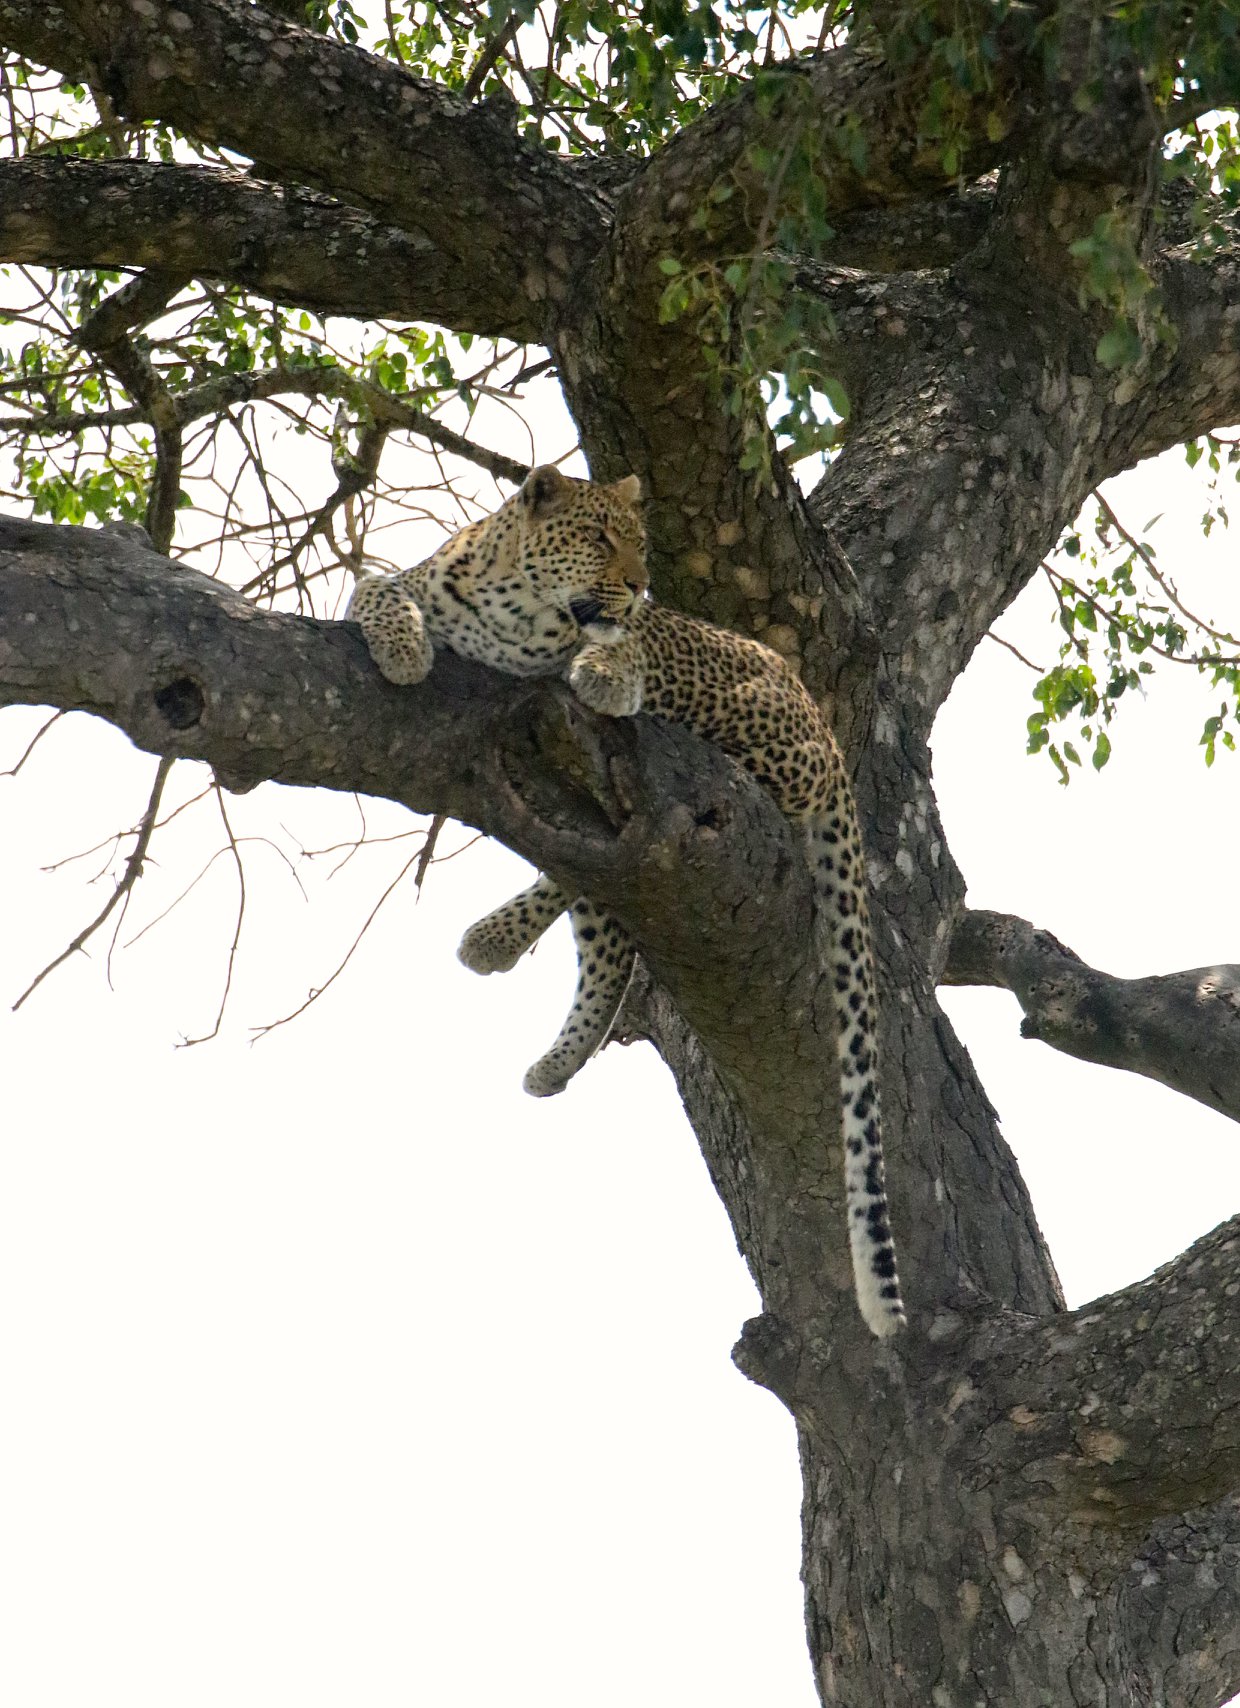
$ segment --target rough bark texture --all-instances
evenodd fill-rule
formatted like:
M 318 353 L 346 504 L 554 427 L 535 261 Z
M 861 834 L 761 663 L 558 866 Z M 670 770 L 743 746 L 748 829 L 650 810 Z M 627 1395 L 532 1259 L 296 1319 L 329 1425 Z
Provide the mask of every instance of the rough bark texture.
M 943 983 L 1000 986 L 1016 994 L 1024 1014 L 1020 1033 L 1085 1060 L 1144 1074 L 1234 1119 L 1240 1119 L 1240 968 L 1223 965 L 1140 979 L 1117 978 L 1089 967 L 1048 933 L 1016 917 L 981 911 L 966 913 L 956 924 Z
M 1107 9 L 1074 4 L 1013 9 L 988 102 L 963 115 L 962 193 L 915 134 L 921 72 L 892 73 L 877 40 L 790 70 L 786 101 L 741 95 L 642 163 L 572 167 L 518 138 L 502 116 L 236 0 L 0 0 L 0 41 L 67 74 L 99 81 L 120 115 L 158 117 L 254 160 L 255 175 L 113 162 L 42 161 L 0 165 L 0 248 L 27 263 L 151 267 L 237 281 L 315 309 L 421 318 L 548 345 L 597 476 L 643 476 L 658 596 L 775 644 L 828 704 L 852 765 L 868 843 L 882 999 L 883 1094 L 891 1195 L 912 1327 L 895 1346 L 870 1342 L 849 1299 L 825 991 L 807 958 L 809 886 L 786 827 L 730 765 L 682 733 L 591 718 L 558 686 L 506 683 L 446 657 L 417 691 L 382 684 L 350 628 L 268 615 L 120 533 L 0 525 L 0 702 L 82 707 L 112 720 L 154 753 L 204 758 L 235 789 L 268 777 L 365 791 L 475 823 L 621 915 L 649 972 L 629 1009 L 669 1062 L 764 1303 L 735 1356 L 793 1412 L 801 1438 L 808 1635 L 823 1703 L 938 1708 L 1215 1704 L 1240 1686 L 1240 1411 L 1235 1224 L 1227 1224 L 1144 1284 L 1069 1315 L 1022 1183 L 969 1061 L 934 999 L 943 977 L 1015 989 L 1035 1035 L 1089 1058 L 1147 1073 L 1236 1116 L 1235 970 L 1111 981 L 1023 922 L 968 916 L 931 793 L 927 739 L 936 712 L 976 646 L 1101 479 L 1153 451 L 1240 417 L 1240 245 L 1192 261 L 1174 218 L 1153 219 L 1160 123 Z M 692 325 L 658 323 L 661 256 L 743 250 L 758 224 L 748 145 L 778 143 L 812 112 L 839 252 L 800 281 L 834 306 L 840 333 L 830 359 L 854 398 L 849 440 L 808 500 L 779 465 L 770 484 L 740 472 L 740 430 L 707 389 Z M 1179 341 L 1148 328 L 1137 364 L 1107 372 L 1093 356 L 1106 316 L 1081 304 L 1069 244 L 1111 213 L 1143 244 Z M 836 143 L 844 115 L 858 119 L 871 145 L 864 174 Z M 726 174 L 736 191 L 715 223 L 691 223 L 707 191 Z

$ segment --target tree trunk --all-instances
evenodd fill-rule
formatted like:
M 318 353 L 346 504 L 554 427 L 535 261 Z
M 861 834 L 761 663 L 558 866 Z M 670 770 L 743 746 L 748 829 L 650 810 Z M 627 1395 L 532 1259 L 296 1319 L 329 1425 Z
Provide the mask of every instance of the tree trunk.
M 865 178 L 834 151 L 822 166 L 836 238 L 831 268 L 806 263 L 800 285 L 830 305 L 839 333 L 828 357 L 854 398 L 847 444 L 808 498 L 776 457 L 769 481 L 743 472 L 741 428 L 706 385 L 694 327 L 659 320 L 660 259 L 708 242 L 690 216 L 724 172 L 740 188 L 708 239 L 723 253 L 754 238 L 748 147 L 781 121 L 744 95 L 614 180 L 555 160 L 459 97 L 234 0 L 0 0 L 0 38 L 71 76 L 99 73 L 119 113 L 163 119 L 259 162 L 254 178 L 173 166 L 128 166 L 139 201 L 116 217 L 119 162 L 38 162 L 0 174 L 0 235 L 26 261 L 162 264 L 252 283 L 283 300 L 440 319 L 459 330 L 540 340 L 552 353 L 596 476 L 640 472 L 648 492 L 652 575 L 659 598 L 764 639 L 793 659 L 832 717 L 851 764 L 866 835 L 882 1000 L 882 1088 L 889 1187 L 911 1328 L 880 1347 L 851 1305 L 828 996 L 809 947 L 809 884 L 789 831 L 754 785 L 685 732 L 595 719 L 557 686 L 507 683 L 446 657 L 415 691 L 379 683 L 350 629 L 259 613 L 208 580 L 116 535 L 0 523 L 0 702 L 82 707 L 111 719 L 151 752 L 205 758 L 234 789 L 268 778 L 365 791 L 473 822 L 619 915 L 645 965 L 625 1015 L 668 1060 L 763 1303 L 734 1355 L 790 1409 L 799 1429 L 808 1638 L 822 1702 L 860 1708 L 1212 1705 L 1240 1685 L 1240 1370 L 1232 1223 L 1142 1285 L 1068 1314 L 1024 1187 L 979 1081 L 934 996 L 945 976 L 1045 990 L 1045 959 L 1086 974 L 1053 940 L 992 939 L 968 915 L 931 792 L 928 740 L 934 716 L 980 640 L 1102 478 L 1240 414 L 1235 232 L 1210 261 L 1190 264 L 1156 214 L 1151 164 L 1162 133 L 1117 51 L 1108 102 L 1082 113 L 1069 99 L 1071 30 L 1055 73 L 1013 35 L 986 111 L 969 114 L 968 192 L 907 134 L 915 99 L 874 50 L 841 49 L 800 65 L 826 137 L 850 113 L 871 139 Z M 1105 212 L 1139 236 L 1175 334 L 1143 323 L 1139 359 L 1109 371 L 1094 356 L 1106 316 L 1080 297 L 1072 247 Z M 1194 1005 L 1181 988 L 1142 991 L 1142 1023 L 1164 1052 L 1229 1051 L 1230 999 Z M 1231 1081 L 1185 1070 L 1177 1084 L 1236 1115 Z M 342 269 L 333 233 L 381 262 Z M 1126 1067 L 1151 1056 L 1125 1026 Z M 160 208 L 186 213 L 163 244 Z M 1110 18 L 1089 39 L 1105 60 Z M 980 176 L 1002 158 L 1001 187 Z

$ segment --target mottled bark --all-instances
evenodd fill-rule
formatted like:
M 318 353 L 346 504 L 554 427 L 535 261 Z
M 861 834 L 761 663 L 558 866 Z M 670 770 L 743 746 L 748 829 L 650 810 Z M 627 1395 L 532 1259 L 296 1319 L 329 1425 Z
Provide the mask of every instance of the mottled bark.
M 268 777 L 373 793 L 475 822 L 621 915 L 647 967 L 628 1012 L 668 1060 L 763 1302 L 735 1357 L 789 1406 L 801 1434 L 808 1634 L 823 1701 L 859 1708 L 1215 1703 L 1239 1685 L 1235 1239 L 1230 1223 L 1144 1284 L 1069 1315 L 1020 1177 L 970 1063 L 934 999 L 940 980 L 979 975 L 1016 989 L 1042 1034 L 1236 1112 L 1231 981 L 1204 997 L 1192 974 L 1159 981 L 1109 981 L 1027 927 L 993 935 L 969 917 L 931 791 L 927 733 L 977 643 L 1101 479 L 1149 450 L 1240 416 L 1240 277 L 1232 238 L 1205 263 L 1190 258 L 1176 198 L 1155 219 L 1158 119 L 1111 9 L 1080 3 L 1009 9 L 991 91 L 963 116 L 960 194 L 916 129 L 923 68 L 892 74 L 880 37 L 785 70 L 773 100 L 749 89 L 651 158 L 570 165 L 518 140 L 501 116 L 236 0 L 0 0 L 0 40 L 102 84 L 123 116 L 153 116 L 251 156 L 270 183 L 186 168 L 47 161 L 0 173 L 0 249 L 27 262 L 165 267 L 249 284 L 284 300 L 545 340 L 597 475 L 642 474 L 659 597 L 770 641 L 831 707 L 854 774 L 867 842 L 882 1002 L 883 1091 L 890 1188 L 912 1328 L 897 1345 L 871 1343 L 852 1309 L 843 1227 L 829 1002 L 808 951 L 809 886 L 786 826 L 732 766 L 681 732 L 591 718 L 558 685 L 506 683 L 445 656 L 416 691 L 382 684 L 350 628 L 268 615 L 119 534 L 0 526 L 0 701 L 85 707 L 154 752 L 207 759 L 234 788 Z M 695 327 L 658 321 L 661 257 L 743 251 L 762 223 L 749 146 L 794 140 L 812 115 L 838 250 L 799 279 L 834 307 L 839 333 L 828 358 L 854 399 L 846 445 L 808 499 L 779 461 L 763 483 L 738 468 L 742 431 L 705 382 Z M 1138 362 L 1109 372 L 1094 357 L 1109 311 L 1083 300 L 1073 247 L 1103 212 L 1142 246 L 1179 339 L 1149 315 Z M 281 374 L 241 374 L 180 395 L 177 419 L 292 383 Z M 378 428 L 422 430 L 401 400 L 370 399 Z M 862 124 L 870 153 L 863 173 L 837 134 L 845 114 Z M 717 220 L 693 222 L 710 187 L 732 184 Z M 120 217 L 116 190 L 132 172 L 132 215 Z M 1094 98 L 1073 100 L 1087 68 Z
M 1142 978 L 1120 978 L 1089 967 L 1054 937 L 1013 916 L 973 910 L 956 923 L 942 982 L 951 985 L 982 985 L 1006 988 L 1016 995 L 1023 1011 L 1021 1034 L 1088 1061 L 1145 1075 L 1234 1119 L 1240 1119 L 1240 967 L 1222 965 Z
M 515 134 L 501 109 L 468 103 L 439 84 L 415 77 L 388 61 L 325 39 L 258 8 L 217 0 L 0 0 L 0 43 L 100 86 L 123 118 L 163 118 L 200 140 L 224 146 L 250 157 L 263 177 L 325 189 L 402 226 L 410 236 L 456 262 L 456 328 L 523 338 L 537 336 L 541 306 L 567 292 L 568 251 L 589 241 L 601 224 L 592 197 L 566 166 Z
M 149 752 L 206 760 L 226 786 L 243 792 L 266 779 L 388 796 L 422 813 L 447 813 L 499 837 L 545 869 L 596 896 L 622 918 L 700 1036 L 736 1065 L 745 1104 L 766 1133 L 798 1138 L 825 1182 L 829 1158 L 817 1141 L 835 1106 L 831 1074 L 790 1074 L 779 1039 L 804 1050 L 806 1024 L 829 1038 L 831 1003 L 811 961 L 809 879 L 788 831 L 766 797 L 727 761 L 680 731 L 594 717 L 558 686 L 518 684 L 444 654 L 425 686 L 397 690 L 380 680 L 352 626 L 265 614 L 219 583 L 158 556 L 133 529 L 79 530 L 0 519 L 0 704 L 52 703 L 105 716 Z M 823 1186 L 815 1238 L 821 1247 L 841 1218 L 841 1182 Z M 719 994 L 750 990 L 761 1021 Z
M 0 250 L 7 260 L 51 267 L 162 267 L 257 290 L 277 301 L 298 304 L 322 314 L 416 318 L 458 325 L 468 317 L 467 301 L 452 286 L 456 266 L 425 239 L 378 220 L 355 207 L 300 186 L 263 183 L 239 170 L 146 162 L 28 159 L 0 162 Z

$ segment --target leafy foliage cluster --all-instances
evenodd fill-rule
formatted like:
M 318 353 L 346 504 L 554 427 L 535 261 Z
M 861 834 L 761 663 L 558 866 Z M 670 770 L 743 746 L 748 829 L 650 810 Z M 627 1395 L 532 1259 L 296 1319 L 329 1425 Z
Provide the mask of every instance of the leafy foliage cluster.
M 1105 766 L 1112 749 L 1108 729 L 1124 696 L 1141 689 L 1159 661 L 1189 666 L 1223 694 L 1217 710 L 1206 718 L 1200 740 L 1207 766 L 1213 764 L 1219 742 L 1230 752 L 1237 745 L 1230 725 L 1240 724 L 1240 638 L 1189 608 L 1171 577 L 1160 567 L 1152 532 L 1161 517 L 1152 517 L 1138 533 L 1126 527 L 1105 495 L 1096 492 L 1093 504 L 1060 543 L 1060 560 L 1074 566 L 1071 574 L 1049 563 L 1043 567 L 1055 595 L 1057 621 L 1063 633 L 1058 662 L 1033 688 L 1039 709 L 1028 717 L 1029 753 L 1046 752 L 1065 784 L 1082 759 L 1071 738 L 1052 739 L 1056 724 L 1075 724 L 1097 770 Z M 1200 522 L 1204 537 L 1229 520 L 1221 480 L 1240 480 L 1240 441 L 1209 435 L 1185 447 L 1190 468 L 1203 463 L 1209 474 L 1209 500 Z

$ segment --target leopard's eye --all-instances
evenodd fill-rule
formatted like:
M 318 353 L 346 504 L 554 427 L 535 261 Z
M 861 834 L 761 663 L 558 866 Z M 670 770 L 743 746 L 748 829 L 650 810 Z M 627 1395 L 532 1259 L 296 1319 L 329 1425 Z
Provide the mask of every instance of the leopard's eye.
M 611 549 L 614 545 L 609 530 L 603 526 L 598 526 L 595 531 L 597 542 Z

